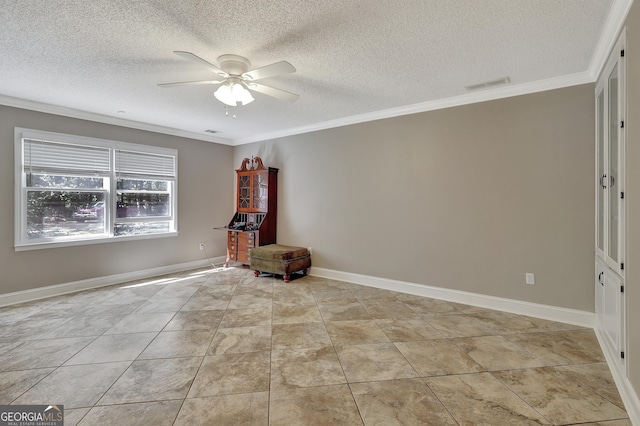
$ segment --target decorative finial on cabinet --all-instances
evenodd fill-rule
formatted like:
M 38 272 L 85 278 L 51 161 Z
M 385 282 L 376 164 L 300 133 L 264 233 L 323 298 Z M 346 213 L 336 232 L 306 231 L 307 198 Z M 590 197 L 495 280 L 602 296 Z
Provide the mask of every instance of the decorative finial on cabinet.
M 257 157 L 252 157 L 252 170 L 262 170 L 267 168 L 263 165 L 261 158 L 256 156 Z
M 257 157 L 251 157 L 251 159 L 247 158 L 244 158 L 240 167 L 237 171 L 263 170 L 266 170 L 266 168 L 263 164 L 261 158 L 256 156 Z
M 245 171 L 249 170 L 248 165 L 251 161 L 249 158 L 244 158 L 239 169 L 236 170 L 239 171 Z

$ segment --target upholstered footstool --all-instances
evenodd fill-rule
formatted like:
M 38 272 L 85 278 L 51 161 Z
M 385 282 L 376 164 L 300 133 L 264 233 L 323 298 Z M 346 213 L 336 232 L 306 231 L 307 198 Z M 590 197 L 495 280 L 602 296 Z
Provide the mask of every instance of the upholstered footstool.
M 270 273 L 278 275 L 282 275 L 285 283 L 290 282 L 290 277 L 292 273 L 302 271 L 305 276 L 308 272 L 311 265 L 311 259 L 310 254 L 307 248 L 274 244 L 256 247 L 249 249 L 250 267 L 253 270 L 256 277 L 262 272 Z

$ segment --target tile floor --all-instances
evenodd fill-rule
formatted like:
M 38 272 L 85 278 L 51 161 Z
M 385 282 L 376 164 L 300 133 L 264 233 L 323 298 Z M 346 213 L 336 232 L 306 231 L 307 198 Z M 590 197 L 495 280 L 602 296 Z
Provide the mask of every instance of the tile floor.
M 64 404 L 67 425 L 351 425 L 584 424 L 618 426 L 631 424 L 592 330 L 584 328 L 314 277 L 300 277 L 287 284 L 270 276 L 255 278 L 249 269 L 232 268 L 225 270 L 198 270 L 98 289 L 0 309 L 0 404 Z

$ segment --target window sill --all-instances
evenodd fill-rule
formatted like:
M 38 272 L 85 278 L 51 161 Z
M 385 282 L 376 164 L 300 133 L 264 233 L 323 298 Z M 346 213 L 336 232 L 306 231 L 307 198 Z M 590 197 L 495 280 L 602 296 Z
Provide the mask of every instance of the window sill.
M 102 238 L 78 240 L 49 242 L 31 243 L 16 245 L 14 247 L 15 252 L 24 251 L 56 248 L 78 246 L 118 242 L 125 241 L 130 241 L 152 239 L 174 237 L 178 236 L 178 231 L 173 232 L 154 234 L 135 235 L 127 236 Z

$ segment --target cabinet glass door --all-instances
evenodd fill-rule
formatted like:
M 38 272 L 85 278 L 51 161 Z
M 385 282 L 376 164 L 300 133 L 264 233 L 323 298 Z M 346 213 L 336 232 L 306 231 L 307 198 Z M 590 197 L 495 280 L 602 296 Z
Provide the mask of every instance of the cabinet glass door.
M 239 177 L 238 183 L 239 187 L 238 205 L 238 209 L 241 210 L 249 209 L 250 207 L 251 196 L 250 187 L 251 181 L 249 175 L 244 175 Z
M 618 188 L 618 182 L 619 176 L 618 171 L 619 129 L 620 123 L 618 107 L 618 64 L 616 64 L 608 78 L 608 98 L 609 112 L 608 116 L 609 128 L 608 143 L 609 141 L 608 158 L 609 172 L 605 184 L 608 188 L 609 207 L 608 218 L 608 250 L 607 254 L 616 264 L 619 263 L 619 217 Z
M 597 173 L 596 177 L 598 178 L 596 198 L 597 208 L 597 219 L 596 246 L 599 253 L 604 257 L 604 251 L 605 201 L 606 203 L 605 187 L 606 183 L 604 182 L 606 178 L 605 171 L 604 128 L 604 89 L 598 95 L 596 100 L 597 152 Z
M 266 173 L 262 173 L 254 175 L 253 190 L 253 208 L 260 210 L 265 210 L 265 212 L 267 208 L 268 190 L 268 177 Z

